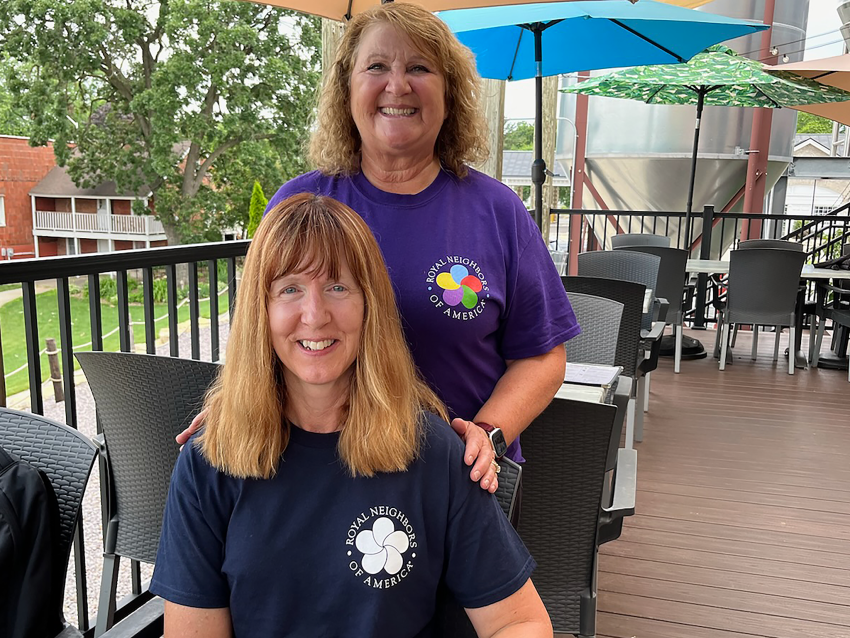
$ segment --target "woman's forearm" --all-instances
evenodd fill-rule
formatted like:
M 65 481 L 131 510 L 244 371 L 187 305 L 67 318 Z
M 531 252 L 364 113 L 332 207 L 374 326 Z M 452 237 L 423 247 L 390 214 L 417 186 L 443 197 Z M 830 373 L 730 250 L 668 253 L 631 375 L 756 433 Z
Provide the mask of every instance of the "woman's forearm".
M 510 444 L 543 410 L 551 401 L 563 381 L 566 359 L 564 344 L 559 344 L 549 352 L 533 357 L 508 361 L 506 370 L 495 387 L 492 394 L 472 420 L 476 422 L 482 421 L 501 428 L 506 440 Z

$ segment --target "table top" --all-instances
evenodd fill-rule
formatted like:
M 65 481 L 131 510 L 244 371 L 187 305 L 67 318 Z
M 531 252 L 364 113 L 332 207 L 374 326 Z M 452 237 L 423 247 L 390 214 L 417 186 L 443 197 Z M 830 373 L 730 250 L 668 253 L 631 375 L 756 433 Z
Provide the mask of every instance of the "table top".
M 729 272 L 729 260 L 692 259 L 688 259 L 686 268 L 689 273 L 721 274 Z
M 689 259 L 687 262 L 687 271 L 690 273 L 724 274 L 729 272 L 729 260 L 715 260 Z M 806 279 L 818 280 L 839 279 L 850 279 L 850 270 L 837 270 L 826 268 L 817 268 L 809 264 L 805 264 L 801 272 L 801 278 Z

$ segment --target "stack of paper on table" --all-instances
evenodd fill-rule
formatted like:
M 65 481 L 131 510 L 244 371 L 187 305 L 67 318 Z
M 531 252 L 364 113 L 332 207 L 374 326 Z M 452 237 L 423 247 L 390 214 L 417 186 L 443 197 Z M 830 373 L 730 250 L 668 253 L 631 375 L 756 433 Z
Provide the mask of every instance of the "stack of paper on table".
M 623 369 L 621 366 L 611 366 L 592 364 L 584 364 L 567 362 L 565 370 L 564 383 L 556 395 L 557 397 L 583 401 L 611 403 L 619 376 Z

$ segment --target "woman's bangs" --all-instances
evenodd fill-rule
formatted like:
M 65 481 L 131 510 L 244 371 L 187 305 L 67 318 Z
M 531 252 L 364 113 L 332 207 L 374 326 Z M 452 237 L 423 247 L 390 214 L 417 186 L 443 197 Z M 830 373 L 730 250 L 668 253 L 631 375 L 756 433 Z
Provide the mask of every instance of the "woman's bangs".
M 340 228 L 334 224 L 320 223 L 299 228 L 294 239 L 288 239 L 280 241 L 275 267 L 271 269 L 269 283 L 284 275 L 305 273 L 311 276 L 325 274 L 334 280 L 339 277 L 347 250 L 345 249 L 347 242 Z

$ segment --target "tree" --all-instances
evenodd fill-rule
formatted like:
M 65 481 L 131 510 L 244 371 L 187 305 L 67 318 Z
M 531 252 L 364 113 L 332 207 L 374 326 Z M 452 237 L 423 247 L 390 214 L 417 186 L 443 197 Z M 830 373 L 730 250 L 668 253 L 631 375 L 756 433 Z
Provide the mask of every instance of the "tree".
M 804 112 L 798 112 L 796 133 L 801 134 L 818 134 L 831 133 L 833 129 L 833 121 L 825 118 Z
M 504 150 L 533 150 L 534 138 L 534 127 L 531 123 L 519 121 L 520 122 L 506 122 L 504 130 Z
M 252 239 L 255 232 L 261 221 L 268 202 L 263 192 L 263 190 L 259 182 L 255 180 L 253 188 L 250 204 L 249 222 L 247 228 L 247 236 Z
M 317 19 L 251 2 L 207 0 L 6 0 L 0 4 L 0 52 L 13 60 L 15 73 L 6 68 L 6 80 L 15 108 L 31 116 L 31 143 L 42 144 L 53 138 L 57 163 L 67 166 L 71 177 L 79 186 L 88 187 L 113 179 L 122 191 L 153 191 L 155 211 L 172 243 L 220 237 L 221 229 L 248 212 L 234 208 L 234 199 L 247 203 L 254 177 L 235 185 L 229 178 L 244 175 L 247 167 L 262 165 L 281 180 L 305 170 L 302 148 L 308 130 L 319 74 L 320 35 Z
M 13 98 L 8 89 L 3 79 L 2 75 L 0 75 L 0 135 L 29 136 L 30 123 L 24 112 L 23 112 L 13 104 Z M 5 68 L 11 63 L 6 59 L 0 58 L 0 68 Z

